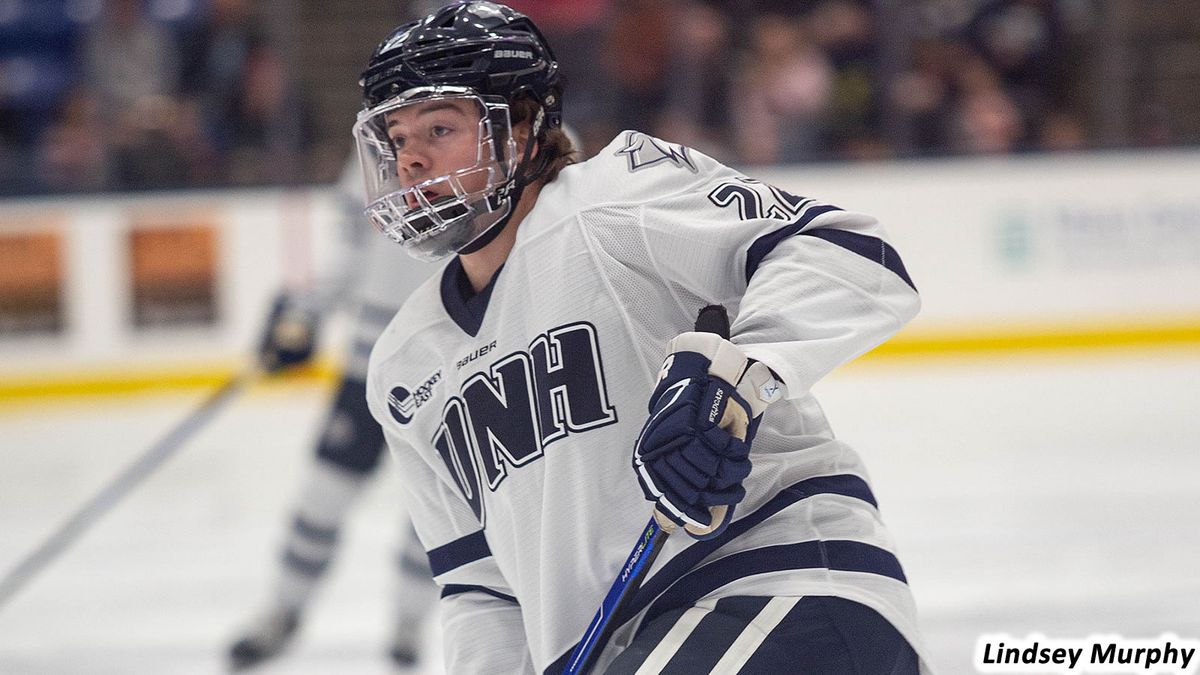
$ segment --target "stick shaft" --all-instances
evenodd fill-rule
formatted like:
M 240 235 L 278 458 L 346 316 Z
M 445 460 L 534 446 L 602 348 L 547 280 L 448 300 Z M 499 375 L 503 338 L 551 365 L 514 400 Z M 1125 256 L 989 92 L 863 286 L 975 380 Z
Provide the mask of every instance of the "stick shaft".
M 668 533 L 659 526 L 655 518 L 651 518 L 647 524 L 610 588 L 584 635 L 572 653 L 563 675 L 574 675 L 587 672 L 600 652 L 597 648 L 606 643 L 614 626 L 612 620 L 628 603 L 660 551 Z
M 214 392 L 194 411 L 174 427 L 153 446 L 138 457 L 80 508 L 40 545 L 23 559 L 0 580 L 0 608 L 51 563 L 115 505 L 182 447 L 189 438 L 202 428 L 238 393 L 251 377 L 247 372 L 233 377 Z

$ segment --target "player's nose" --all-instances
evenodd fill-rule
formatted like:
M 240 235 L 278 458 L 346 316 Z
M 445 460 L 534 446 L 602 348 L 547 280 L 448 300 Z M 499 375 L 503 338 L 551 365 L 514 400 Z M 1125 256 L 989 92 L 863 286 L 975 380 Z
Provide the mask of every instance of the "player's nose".
M 411 185 L 427 177 L 430 166 L 429 156 L 414 144 L 409 143 L 397 155 L 397 168 L 398 176 L 405 185 Z

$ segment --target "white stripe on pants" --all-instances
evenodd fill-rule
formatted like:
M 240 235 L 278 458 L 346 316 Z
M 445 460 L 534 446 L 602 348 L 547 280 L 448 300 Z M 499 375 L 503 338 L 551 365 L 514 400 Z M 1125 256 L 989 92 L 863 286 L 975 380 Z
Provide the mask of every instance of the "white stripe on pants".
M 801 597 L 774 597 L 768 603 L 743 631 L 710 673 L 714 675 L 732 674 L 737 673 L 750 658 L 770 633 L 780 623 L 799 601 Z
M 715 605 L 715 600 L 700 601 L 684 612 L 671 629 L 656 646 L 634 675 L 655 675 L 661 671 L 675 654 L 704 617 L 708 615 Z
M 733 642 L 721 659 L 710 672 L 714 675 L 733 675 L 741 669 L 765 640 L 801 599 L 800 597 L 773 597 L 747 625 Z M 699 602 L 693 607 L 685 611 L 637 670 L 635 675 L 656 675 L 668 664 L 703 619 L 715 608 L 716 600 Z

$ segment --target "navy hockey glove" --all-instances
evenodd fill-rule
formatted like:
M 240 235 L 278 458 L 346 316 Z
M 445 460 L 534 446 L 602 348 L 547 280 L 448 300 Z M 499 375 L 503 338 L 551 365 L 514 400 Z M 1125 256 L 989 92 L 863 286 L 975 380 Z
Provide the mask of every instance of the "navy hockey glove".
M 712 333 L 688 332 L 673 338 L 649 406 L 650 416 L 636 442 L 633 463 L 646 499 L 656 503 L 656 516 L 682 526 L 695 538 L 706 539 L 718 535 L 730 521 L 735 507 L 746 495 L 741 483 L 751 471 L 749 452 L 762 413 L 769 404 L 782 396 L 782 386 L 764 364 L 750 361 L 736 345 Z
M 284 292 L 278 295 L 274 301 L 258 351 L 259 360 L 263 369 L 272 373 L 310 361 L 316 348 L 320 318 L 312 302 L 296 294 Z

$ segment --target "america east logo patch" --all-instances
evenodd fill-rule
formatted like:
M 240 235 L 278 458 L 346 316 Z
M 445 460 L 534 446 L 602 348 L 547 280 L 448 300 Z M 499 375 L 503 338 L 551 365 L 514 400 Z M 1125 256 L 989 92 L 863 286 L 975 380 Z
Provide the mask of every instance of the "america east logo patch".
M 414 390 L 410 390 L 406 385 L 400 384 L 393 387 L 389 392 L 387 398 L 388 409 L 393 418 L 402 426 L 409 424 L 418 409 L 432 397 L 434 388 L 442 378 L 440 369 L 425 380 L 421 385 Z
M 387 399 L 389 410 L 393 418 L 401 425 L 407 425 L 411 420 L 416 409 L 416 405 L 415 400 L 410 391 L 404 386 L 395 386 L 389 393 Z

